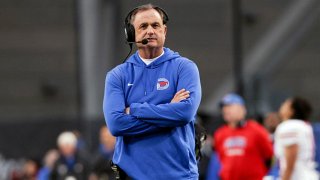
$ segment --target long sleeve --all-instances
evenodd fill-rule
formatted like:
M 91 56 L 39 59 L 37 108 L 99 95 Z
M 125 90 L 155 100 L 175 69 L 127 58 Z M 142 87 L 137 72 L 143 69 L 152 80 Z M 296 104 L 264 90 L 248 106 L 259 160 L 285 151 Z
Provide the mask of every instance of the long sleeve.
M 177 103 L 169 103 L 156 105 L 147 103 L 134 103 L 130 105 L 130 114 L 149 123 L 155 124 L 161 127 L 173 127 L 182 126 L 188 123 L 193 120 L 199 106 L 201 99 L 201 89 L 199 73 L 197 66 L 191 61 L 187 61 L 181 64 L 178 70 L 178 78 L 177 87 L 176 91 L 183 89 L 190 91 L 190 97 L 187 99 Z
M 125 104 L 124 93 L 121 84 L 121 79 L 112 73 L 108 73 L 105 84 L 105 91 L 103 103 L 103 110 L 106 122 L 111 132 L 114 136 L 124 136 L 141 135 L 153 133 L 158 132 L 164 130 L 164 128 L 157 127 L 157 126 L 152 124 L 145 121 L 140 120 L 137 118 L 130 115 L 125 114 L 124 110 L 126 109 Z

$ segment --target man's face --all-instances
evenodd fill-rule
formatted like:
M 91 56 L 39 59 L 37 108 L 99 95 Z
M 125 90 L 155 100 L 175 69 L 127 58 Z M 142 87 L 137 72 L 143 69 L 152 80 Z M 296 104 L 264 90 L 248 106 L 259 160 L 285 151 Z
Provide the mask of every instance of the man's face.
M 246 114 L 246 110 L 244 106 L 242 105 L 236 104 L 233 104 L 229 105 L 224 105 L 222 108 L 222 112 L 224 120 L 228 123 L 233 123 L 238 122 L 244 119 Z
M 276 128 L 280 122 L 280 115 L 279 117 L 278 113 L 272 112 L 270 114 L 269 112 L 265 118 L 264 117 L 263 123 L 266 128 L 270 133 L 274 133 L 274 132 Z
M 135 16 L 132 23 L 135 29 L 135 33 L 136 41 L 140 41 L 145 38 L 149 40 L 147 45 L 137 44 L 138 47 L 145 47 L 143 46 L 152 47 L 163 47 L 164 45 L 167 28 L 163 23 L 161 16 L 155 9 L 151 9 L 143 11 L 139 11 Z
M 66 157 L 69 157 L 74 155 L 76 151 L 76 149 L 75 145 L 69 144 L 61 144 L 63 145 L 59 145 L 59 149 L 62 155 Z
M 285 120 L 290 119 L 293 114 L 293 109 L 292 111 L 291 104 L 292 104 L 291 100 L 286 100 L 281 106 L 279 110 L 279 113 L 281 120 Z

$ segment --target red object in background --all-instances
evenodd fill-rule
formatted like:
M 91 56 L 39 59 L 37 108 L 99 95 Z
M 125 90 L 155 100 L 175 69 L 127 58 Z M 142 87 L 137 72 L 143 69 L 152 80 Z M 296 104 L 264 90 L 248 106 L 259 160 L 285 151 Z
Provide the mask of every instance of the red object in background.
M 257 123 L 253 121 L 247 121 L 242 127 L 232 128 L 226 125 L 225 125 L 217 130 L 214 135 L 214 148 L 218 155 L 221 165 L 220 175 L 221 179 L 226 180 L 261 180 L 268 170 L 268 167 L 266 167 L 266 161 L 271 159 L 273 155 L 273 150 L 272 143 L 266 130 L 262 126 Z

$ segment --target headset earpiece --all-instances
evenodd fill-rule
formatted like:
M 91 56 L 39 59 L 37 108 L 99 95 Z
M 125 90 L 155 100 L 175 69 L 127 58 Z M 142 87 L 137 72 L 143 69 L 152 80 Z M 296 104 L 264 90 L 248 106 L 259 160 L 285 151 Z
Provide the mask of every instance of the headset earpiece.
M 125 24 L 125 34 L 127 42 L 135 42 L 135 33 L 134 26 L 132 24 L 128 23 L 129 24 Z

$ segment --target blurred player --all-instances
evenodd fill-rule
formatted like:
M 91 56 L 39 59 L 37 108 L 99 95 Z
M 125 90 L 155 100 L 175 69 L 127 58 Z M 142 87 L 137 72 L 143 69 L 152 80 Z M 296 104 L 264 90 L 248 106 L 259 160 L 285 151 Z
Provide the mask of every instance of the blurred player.
M 264 119 L 263 122 L 264 127 L 266 128 L 269 133 L 270 137 L 272 140 L 273 142 L 274 138 L 274 135 L 276 127 L 280 124 L 281 121 L 280 118 L 279 114 L 276 112 L 269 112 Z
M 246 110 L 244 100 L 239 95 L 231 93 L 224 96 L 220 103 L 223 117 L 226 123 L 224 126 L 219 128 L 214 134 L 214 148 L 218 155 L 218 157 L 221 163 L 221 169 L 219 175 L 222 180 L 261 180 L 268 170 L 269 169 L 273 153 L 272 148 L 272 144 L 267 132 L 264 128 L 256 122 L 251 120 L 245 120 Z
M 114 175 L 110 166 L 110 162 L 112 159 L 114 151 L 115 141 L 115 137 L 111 135 L 110 131 L 109 130 L 106 126 L 102 126 L 100 129 L 100 143 L 98 152 L 96 153 L 96 157 L 94 157 L 94 161 L 92 170 L 92 174 L 91 176 L 92 178 L 101 180 L 101 179 L 105 180 L 105 179 L 109 180 L 113 180 Z
M 50 179 L 50 175 L 56 161 L 59 157 L 59 153 L 58 150 L 54 149 L 50 149 L 45 155 L 43 161 L 43 166 L 39 171 L 37 177 L 38 180 L 48 180 Z
M 312 110 L 310 104 L 304 99 L 296 97 L 286 100 L 282 105 L 279 110 L 280 116 L 283 122 L 277 127 L 275 134 L 275 153 L 280 162 L 280 174 L 281 180 L 318 180 L 319 178 L 318 174 L 315 169 L 314 155 L 315 149 L 314 144 L 314 140 L 312 128 L 308 121 Z

